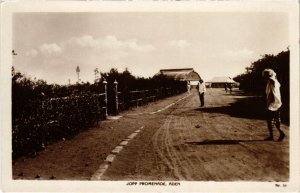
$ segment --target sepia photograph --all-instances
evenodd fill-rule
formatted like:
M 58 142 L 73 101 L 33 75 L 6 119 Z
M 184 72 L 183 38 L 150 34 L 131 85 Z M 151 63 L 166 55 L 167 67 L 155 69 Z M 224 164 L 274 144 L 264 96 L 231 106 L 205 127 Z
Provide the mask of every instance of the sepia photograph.
M 6 27 L 1 37 L 1 84 L 6 92 L 1 95 L 4 99 L 1 105 L 1 121 L 3 148 L 2 182 L 4 190 L 25 191 L 146 191 L 193 192 L 212 191 L 259 191 L 294 192 L 299 190 L 299 13 L 297 1 L 230 2 L 171 2 L 164 4 L 152 2 L 149 7 L 137 2 L 101 3 L 97 2 L 47 3 L 13 3 L 1 4 L 4 12 L 1 16 L 2 24 Z

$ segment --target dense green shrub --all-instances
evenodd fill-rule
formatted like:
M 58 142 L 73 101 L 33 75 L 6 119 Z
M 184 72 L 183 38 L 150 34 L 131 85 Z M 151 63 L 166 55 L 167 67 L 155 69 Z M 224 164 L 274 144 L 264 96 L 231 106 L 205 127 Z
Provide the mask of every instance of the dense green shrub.
M 28 101 L 20 107 L 21 111 L 13 112 L 12 133 L 13 157 L 17 157 L 27 153 L 33 153 L 41 149 L 50 143 L 65 138 L 69 138 L 71 137 L 80 131 L 84 130 L 98 122 L 101 118 L 100 99 L 100 95 L 82 95 L 80 96 L 73 96 L 61 98 L 55 98 L 42 100 Z M 16 105 L 14 102 L 12 106 Z

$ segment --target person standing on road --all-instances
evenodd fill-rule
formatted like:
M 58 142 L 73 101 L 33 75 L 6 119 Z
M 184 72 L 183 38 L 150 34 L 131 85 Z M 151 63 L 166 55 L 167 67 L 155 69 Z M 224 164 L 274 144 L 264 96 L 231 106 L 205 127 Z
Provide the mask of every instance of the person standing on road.
M 190 93 L 191 87 L 190 81 L 187 81 L 187 92 Z
M 276 73 L 271 69 L 265 69 L 263 72 L 263 77 L 265 81 L 266 85 L 265 89 L 267 117 L 267 124 L 269 132 L 269 137 L 265 138 L 265 140 L 273 140 L 273 126 L 274 124 L 280 134 L 278 141 L 282 141 L 283 140 L 285 136 L 284 132 L 280 129 L 280 108 L 282 104 L 281 99 L 280 88 L 280 84 L 276 78 Z
M 199 96 L 201 105 L 202 108 L 204 105 L 204 94 L 206 91 L 206 89 L 204 81 L 201 79 L 200 78 L 198 85 Z

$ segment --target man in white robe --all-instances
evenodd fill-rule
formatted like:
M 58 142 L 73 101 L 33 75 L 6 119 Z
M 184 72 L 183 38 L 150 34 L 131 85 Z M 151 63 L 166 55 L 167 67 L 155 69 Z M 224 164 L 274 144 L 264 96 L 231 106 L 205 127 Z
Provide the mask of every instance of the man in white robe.
M 273 124 L 276 127 L 280 135 L 278 141 L 282 141 L 283 140 L 285 136 L 284 132 L 280 129 L 280 108 L 282 104 L 280 90 L 280 84 L 276 78 L 276 73 L 271 69 L 266 69 L 263 71 L 263 75 L 266 85 L 265 89 L 266 99 L 267 120 L 267 122 L 269 133 L 269 137 L 265 138 L 265 140 L 273 140 Z

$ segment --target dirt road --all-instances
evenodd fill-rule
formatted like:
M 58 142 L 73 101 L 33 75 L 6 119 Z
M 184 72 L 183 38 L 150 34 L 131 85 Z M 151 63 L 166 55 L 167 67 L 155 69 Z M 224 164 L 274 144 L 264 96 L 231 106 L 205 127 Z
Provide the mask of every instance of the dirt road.
M 236 90 L 231 95 L 220 89 L 208 89 L 205 98 L 205 107 L 200 109 L 198 95 L 194 91 L 190 95 L 184 94 L 128 111 L 122 113 L 122 119 L 105 121 L 98 127 L 93 128 L 80 134 L 71 140 L 59 142 L 48 147 L 35 158 L 22 158 L 13 162 L 13 173 L 15 179 L 72 179 L 89 180 L 95 173 L 114 148 L 128 136 L 137 130 L 140 130 L 116 156 L 112 162 L 101 176 L 101 180 L 182 180 L 205 181 L 285 181 L 289 180 L 289 133 L 287 124 L 282 124 L 283 131 L 287 134 L 285 139 L 280 142 L 263 140 L 268 134 L 259 99 L 255 96 L 247 95 Z M 279 136 L 275 131 L 275 140 Z

